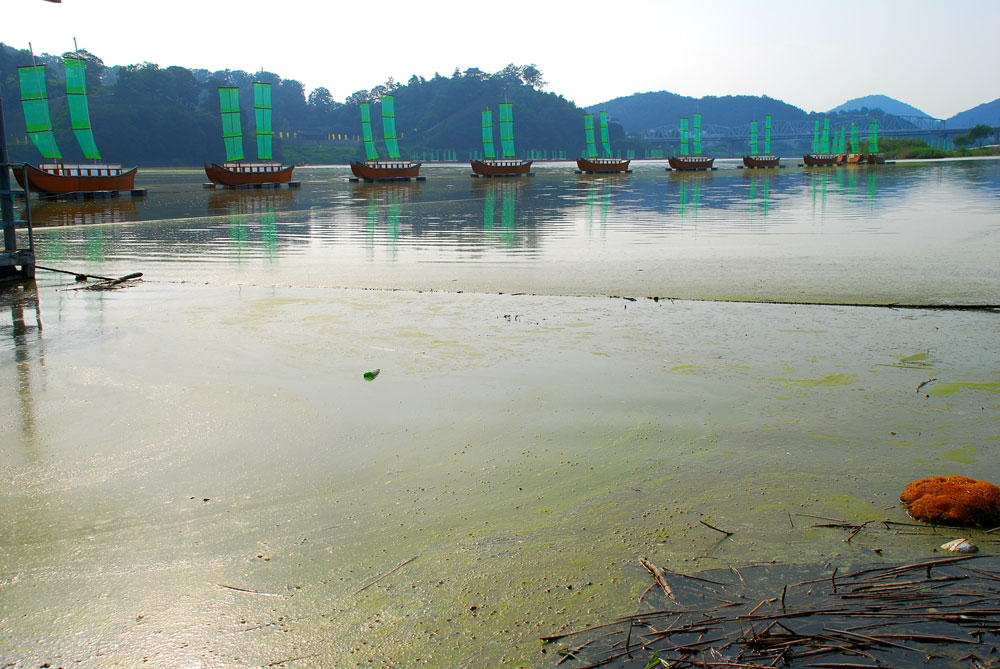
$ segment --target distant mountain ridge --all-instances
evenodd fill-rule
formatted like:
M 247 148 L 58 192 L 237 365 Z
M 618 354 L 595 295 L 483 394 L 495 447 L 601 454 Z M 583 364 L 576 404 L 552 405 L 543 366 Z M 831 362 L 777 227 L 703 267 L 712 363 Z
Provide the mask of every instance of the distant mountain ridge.
M 981 104 L 971 109 L 967 110 L 947 119 L 947 123 L 949 127 L 963 128 L 970 128 L 980 124 L 985 124 L 994 127 L 1000 126 L 1000 98 L 990 102 Z
M 853 111 L 859 111 L 866 108 L 870 110 L 880 109 L 885 113 L 897 116 L 917 116 L 930 117 L 927 113 L 919 109 L 895 99 L 884 95 L 869 95 L 850 100 L 826 112 L 830 114 L 836 114 L 842 111 L 848 112 Z
M 641 133 L 667 126 L 675 127 L 681 117 L 691 117 L 693 113 L 700 113 L 704 125 L 740 126 L 754 119 L 763 120 L 764 116 L 771 115 L 773 119 L 790 121 L 806 119 L 809 115 L 798 107 L 764 96 L 707 96 L 700 98 L 679 95 L 665 91 L 633 94 L 586 107 L 587 112 L 605 111 L 629 133 Z

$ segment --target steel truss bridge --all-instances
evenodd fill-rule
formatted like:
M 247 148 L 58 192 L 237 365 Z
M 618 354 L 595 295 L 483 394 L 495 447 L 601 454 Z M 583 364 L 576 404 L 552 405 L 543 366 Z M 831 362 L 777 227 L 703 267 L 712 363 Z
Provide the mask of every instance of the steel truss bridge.
M 948 128 L 945 120 L 922 116 L 889 116 L 878 119 L 878 137 L 935 139 L 943 143 L 956 136 L 968 133 L 969 128 Z M 738 148 L 750 142 L 750 124 L 743 125 L 732 127 L 708 124 L 702 126 L 702 144 L 721 143 L 728 145 L 730 155 L 735 155 Z M 771 143 L 780 142 L 812 141 L 814 134 L 814 119 L 799 121 L 772 121 Z M 631 137 L 652 143 L 675 144 L 680 142 L 680 132 L 677 126 L 661 126 L 650 130 L 637 133 L 628 133 Z M 831 139 L 840 129 L 835 120 L 831 119 Z M 759 140 L 763 141 L 763 128 L 759 126 L 758 133 Z M 861 134 L 867 134 L 867 127 L 858 127 Z M 994 134 L 999 130 L 994 127 Z

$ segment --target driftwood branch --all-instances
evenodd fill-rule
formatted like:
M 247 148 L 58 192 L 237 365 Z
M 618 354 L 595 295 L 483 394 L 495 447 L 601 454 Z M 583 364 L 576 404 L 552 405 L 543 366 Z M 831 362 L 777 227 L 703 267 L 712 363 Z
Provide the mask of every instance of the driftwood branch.
M 419 555 L 415 555 L 410 558 L 398 564 L 397 566 L 386 572 L 377 576 L 356 590 L 351 594 L 357 594 L 367 589 L 379 581 L 390 575 L 409 563 L 416 559 Z
M 640 564 L 653 576 L 667 597 L 672 601 L 676 602 L 677 600 L 662 571 L 656 566 L 641 556 L 639 559 Z

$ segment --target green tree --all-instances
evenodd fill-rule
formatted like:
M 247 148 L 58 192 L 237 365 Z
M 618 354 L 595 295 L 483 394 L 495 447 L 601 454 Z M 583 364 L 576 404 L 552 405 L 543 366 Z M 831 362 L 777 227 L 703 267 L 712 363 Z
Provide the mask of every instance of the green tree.
M 967 135 L 970 143 L 979 144 L 981 139 L 985 139 L 994 134 L 992 129 L 989 125 L 983 124 L 979 124 L 970 129 Z

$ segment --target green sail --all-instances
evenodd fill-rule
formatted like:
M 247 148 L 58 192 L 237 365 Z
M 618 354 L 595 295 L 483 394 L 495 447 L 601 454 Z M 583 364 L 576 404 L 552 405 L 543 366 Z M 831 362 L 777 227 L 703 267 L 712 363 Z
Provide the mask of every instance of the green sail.
M 758 155 L 758 121 L 751 121 L 750 126 L 750 151 L 751 155 Z
M 701 117 L 701 115 L 697 113 L 693 115 L 694 120 L 693 129 L 693 143 L 694 155 L 702 155 Z
M 223 137 L 225 145 L 227 162 L 244 160 L 240 113 L 239 90 L 235 87 L 219 87 L 220 103 L 220 110 L 223 128 Z
M 499 105 L 500 117 L 500 139 L 503 158 L 510 159 L 515 157 L 513 126 L 513 103 L 502 103 Z
M 257 148 L 257 155 L 259 160 L 272 160 L 272 142 L 273 138 L 272 125 L 271 83 L 253 82 Z
M 828 117 L 823 120 L 823 127 L 821 143 L 821 152 L 824 154 L 830 154 L 830 121 Z
M 495 159 L 496 157 L 494 142 L 493 130 L 492 111 L 485 109 L 482 113 L 482 134 L 485 159 Z
M 852 122 L 851 124 L 850 137 L 851 147 L 851 151 L 855 153 L 860 153 L 860 145 L 859 132 L 856 124 Z
M 597 153 L 594 134 L 594 119 L 592 114 L 585 114 L 584 118 L 585 124 L 586 150 L 586 158 L 596 158 L 598 154 Z
M 814 124 L 814 129 L 812 143 L 812 154 L 819 154 L 820 144 L 820 121 L 815 119 Z
M 394 99 L 392 95 L 384 95 L 381 99 L 381 108 L 383 127 L 383 135 L 388 155 L 391 160 L 399 160 L 400 156 L 396 132 L 395 116 L 394 109 Z
M 21 93 L 21 100 L 25 118 L 27 133 L 43 157 L 50 160 L 62 160 L 62 156 L 55 142 L 49 110 L 45 81 L 45 69 L 43 64 L 35 66 L 23 66 L 18 68 Z
M 838 142 L 838 153 L 846 153 L 846 145 L 845 128 L 843 124 L 841 126 Z
M 680 119 L 680 150 L 681 156 L 689 156 L 689 139 L 688 120 L 686 117 Z
M 868 149 L 870 153 L 878 153 L 878 143 L 877 136 L 878 124 L 876 118 L 869 126 Z
M 610 146 L 608 130 L 608 121 L 607 112 L 601 110 L 600 115 L 600 124 L 601 142 L 605 158 L 611 158 L 612 156 Z
M 100 160 L 101 156 L 93 136 L 87 99 L 85 71 L 85 61 L 77 57 L 64 56 L 67 96 L 72 129 L 76 139 L 85 157 L 90 160 Z
M 371 124 L 370 103 L 360 103 L 361 108 L 363 139 L 366 156 L 366 160 L 371 161 L 379 159 L 373 136 Z
M 771 116 L 766 114 L 765 119 L 765 134 L 764 155 L 771 155 Z

